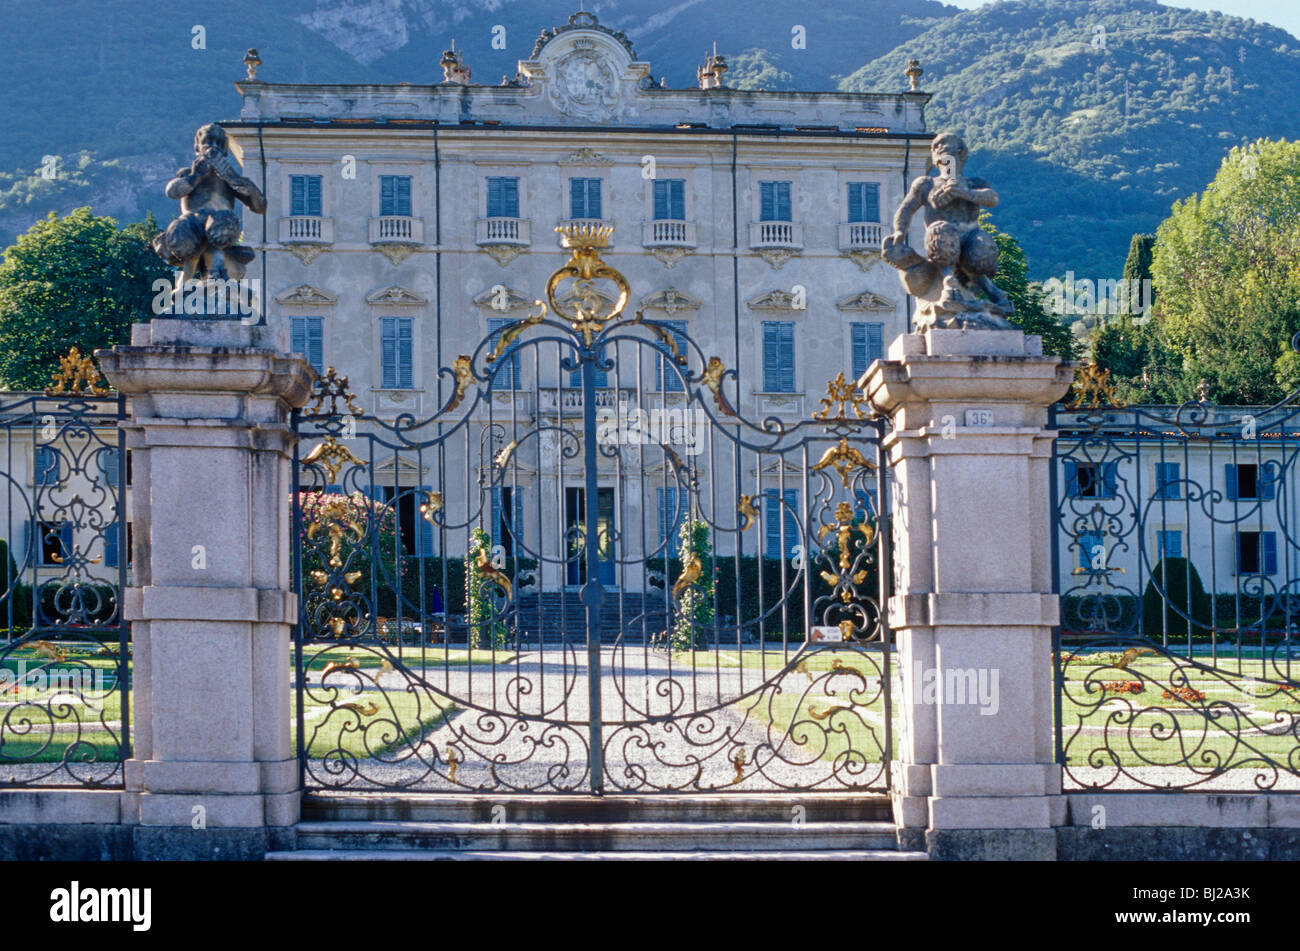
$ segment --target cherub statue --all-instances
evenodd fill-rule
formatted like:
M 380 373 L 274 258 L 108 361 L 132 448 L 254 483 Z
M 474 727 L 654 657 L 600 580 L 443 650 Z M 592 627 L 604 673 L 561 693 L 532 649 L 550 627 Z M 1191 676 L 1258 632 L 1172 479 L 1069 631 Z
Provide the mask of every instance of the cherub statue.
M 996 241 L 978 225 L 981 209 L 996 207 L 1000 198 L 985 180 L 963 175 L 968 149 L 959 135 L 945 131 L 932 140 L 931 156 L 939 174 L 916 177 L 893 219 L 893 232 L 882 240 L 882 259 L 902 272 L 900 276 L 906 291 L 918 299 L 917 330 L 935 327 L 950 329 L 1016 329 L 1004 318 L 1014 312 L 1013 302 L 991 281 L 997 267 Z M 924 257 L 907 244 L 907 232 L 914 214 L 923 207 L 926 227 Z
M 235 202 L 243 202 L 255 213 L 264 214 L 267 207 L 266 198 L 253 182 L 241 175 L 237 164 L 230 155 L 227 133 L 217 124 L 205 124 L 197 130 L 194 140 L 195 159 L 189 169 L 183 168 L 166 185 L 165 192 L 168 198 L 180 200 L 181 213 L 153 242 L 154 249 L 168 264 L 184 269 L 176 293 L 193 279 L 242 279 L 247 265 L 255 256 L 251 249 L 236 245 L 242 229 Z

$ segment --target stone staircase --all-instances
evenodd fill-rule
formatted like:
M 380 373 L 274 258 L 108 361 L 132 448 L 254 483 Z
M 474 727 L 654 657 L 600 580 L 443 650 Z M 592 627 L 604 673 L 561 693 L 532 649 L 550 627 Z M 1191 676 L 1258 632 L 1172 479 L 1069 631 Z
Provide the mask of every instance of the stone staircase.
M 572 644 L 586 644 L 586 611 L 577 591 L 521 594 L 518 601 L 517 622 L 523 646 L 559 642 L 563 639 Z M 624 644 L 642 644 L 644 637 L 653 636 L 666 628 L 667 621 L 663 594 L 625 593 L 620 596 L 617 591 L 608 591 L 602 604 L 599 621 L 602 643 L 614 643 L 622 629 Z
M 294 850 L 268 853 L 267 861 L 404 860 L 925 860 L 926 853 L 900 850 L 887 796 L 813 794 L 800 797 L 781 795 L 696 795 L 594 796 L 403 794 L 318 794 L 305 797 Z

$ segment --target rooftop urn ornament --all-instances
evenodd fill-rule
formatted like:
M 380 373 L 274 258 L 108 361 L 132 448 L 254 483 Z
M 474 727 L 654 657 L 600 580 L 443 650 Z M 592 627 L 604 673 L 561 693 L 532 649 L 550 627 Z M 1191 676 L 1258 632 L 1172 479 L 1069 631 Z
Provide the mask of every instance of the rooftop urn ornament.
M 247 81 L 256 81 L 257 72 L 262 62 L 256 48 L 249 48 L 244 56 L 243 61 L 247 71 Z
M 182 269 L 175 291 L 175 299 L 179 305 L 184 286 L 192 280 L 242 280 L 247 266 L 255 257 L 254 251 L 237 243 L 242 230 L 236 203 L 243 203 L 256 214 L 265 214 L 268 206 L 264 195 L 254 183 L 240 174 L 240 167 L 230 154 L 227 134 L 221 126 L 211 122 L 200 127 L 194 135 L 194 159 L 189 168 L 181 168 L 165 187 L 167 198 L 180 201 L 180 214 L 153 241 L 154 250 L 170 265 Z
M 909 59 L 907 67 L 904 72 L 909 82 L 909 92 L 915 92 L 919 91 L 919 81 L 924 71 L 921 67 L 918 59 Z
M 728 68 L 725 58 L 717 53 L 716 43 L 714 43 L 712 53 L 706 53 L 705 65 L 697 67 L 697 77 L 699 88 L 704 89 L 718 88 L 724 85 L 723 78 Z
M 904 290 L 917 299 L 916 331 L 921 332 L 929 328 L 1011 330 L 1016 328 L 1005 319 L 1015 311 L 1012 300 L 991 280 L 996 272 L 998 251 L 994 238 L 979 226 L 980 210 L 997 206 L 1000 198 L 987 181 L 963 174 L 969 151 L 960 136 L 950 131 L 937 134 L 931 144 L 931 157 L 938 174 L 916 177 L 893 219 L 893 232 L 883 239 L 881 258 L 899 271 Z M 907 233 L 915 212 L 923 210 L 925 226 L 924 256 L 909 245 Z
M 443 52 L 440 62 L 444 73 L 444 81 L 464 85 L 469 85 L 471 76 L 471 70 L 464 62 L 463 53 L 455 49 L 455 43 L 453 38 L 451 48 Z

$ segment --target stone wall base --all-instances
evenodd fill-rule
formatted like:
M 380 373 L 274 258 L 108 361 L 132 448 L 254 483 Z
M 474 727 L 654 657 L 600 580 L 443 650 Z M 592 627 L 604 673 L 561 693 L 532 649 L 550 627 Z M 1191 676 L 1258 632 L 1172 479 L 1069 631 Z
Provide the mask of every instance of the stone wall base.
M 133 825 L 52 823 L 0 825 L 0 861 L 261 861 L 269 851 L 293 849 L 295 831 L 291 828 L 223 828 L 196 830 L 189 827 L 152 827 Z
M 914 849 L 924 848 L 935 861 L 1300 861 L 1300 828 L 1254 828 L 1156 827 L 1150 826 L 1101 829 L 1068 827 L 1046 830 L 969 829 L 925 831 L 923 842 L 918 842 L 917 830 L 900 830 L 900 847 Z

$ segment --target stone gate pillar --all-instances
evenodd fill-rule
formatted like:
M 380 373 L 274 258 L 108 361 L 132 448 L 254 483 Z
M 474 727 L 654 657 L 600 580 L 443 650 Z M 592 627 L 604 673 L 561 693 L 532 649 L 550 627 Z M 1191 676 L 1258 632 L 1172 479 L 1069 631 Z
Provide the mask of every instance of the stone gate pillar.
M 161 319 L 133 327 L 130 345 L 97 352 L 105 377 L 133 402 L 125 436 L 132 458 L 130 491 L 133 509 L 132 586 L 124 594 L 124 615 L 132 622 L 134 707 L 133 755 L 125 765 L 124 821 L 139 823 L 135 836 L 137 858 L 259 858 L 289 834 L 300 810 L 297 771 L 290 733 L 290 638 L 298 607 L 290 588 L 291 409 L 305 402 L 314 373 L 304 359 L 277 345 L 271 329 L 228 321 Z
M 895 586 L 887 610 L 899 652 L 901 720 L 893 794 L 902 837 L 914 848 L 924 842 L 934 858 L 1055 858 L 1055 827 L 1066 820 L 1060 768 L 1054 763 L 1051 629 L 1059 620 L 1059 599 L 1052 594 L 1049 486 L 1052 434 L 1045 430 L 1045 408 L 1067 391 L 1073 369 L 1055 356 L 1042 356 L 1040 338 L 1015 331 L 937 330 L 897 337 L 886 361 L 876 362 L 859 381 L 874 408 L 892 418 L 893 430 L 883 443 L 894 474 L 892 509 Z

